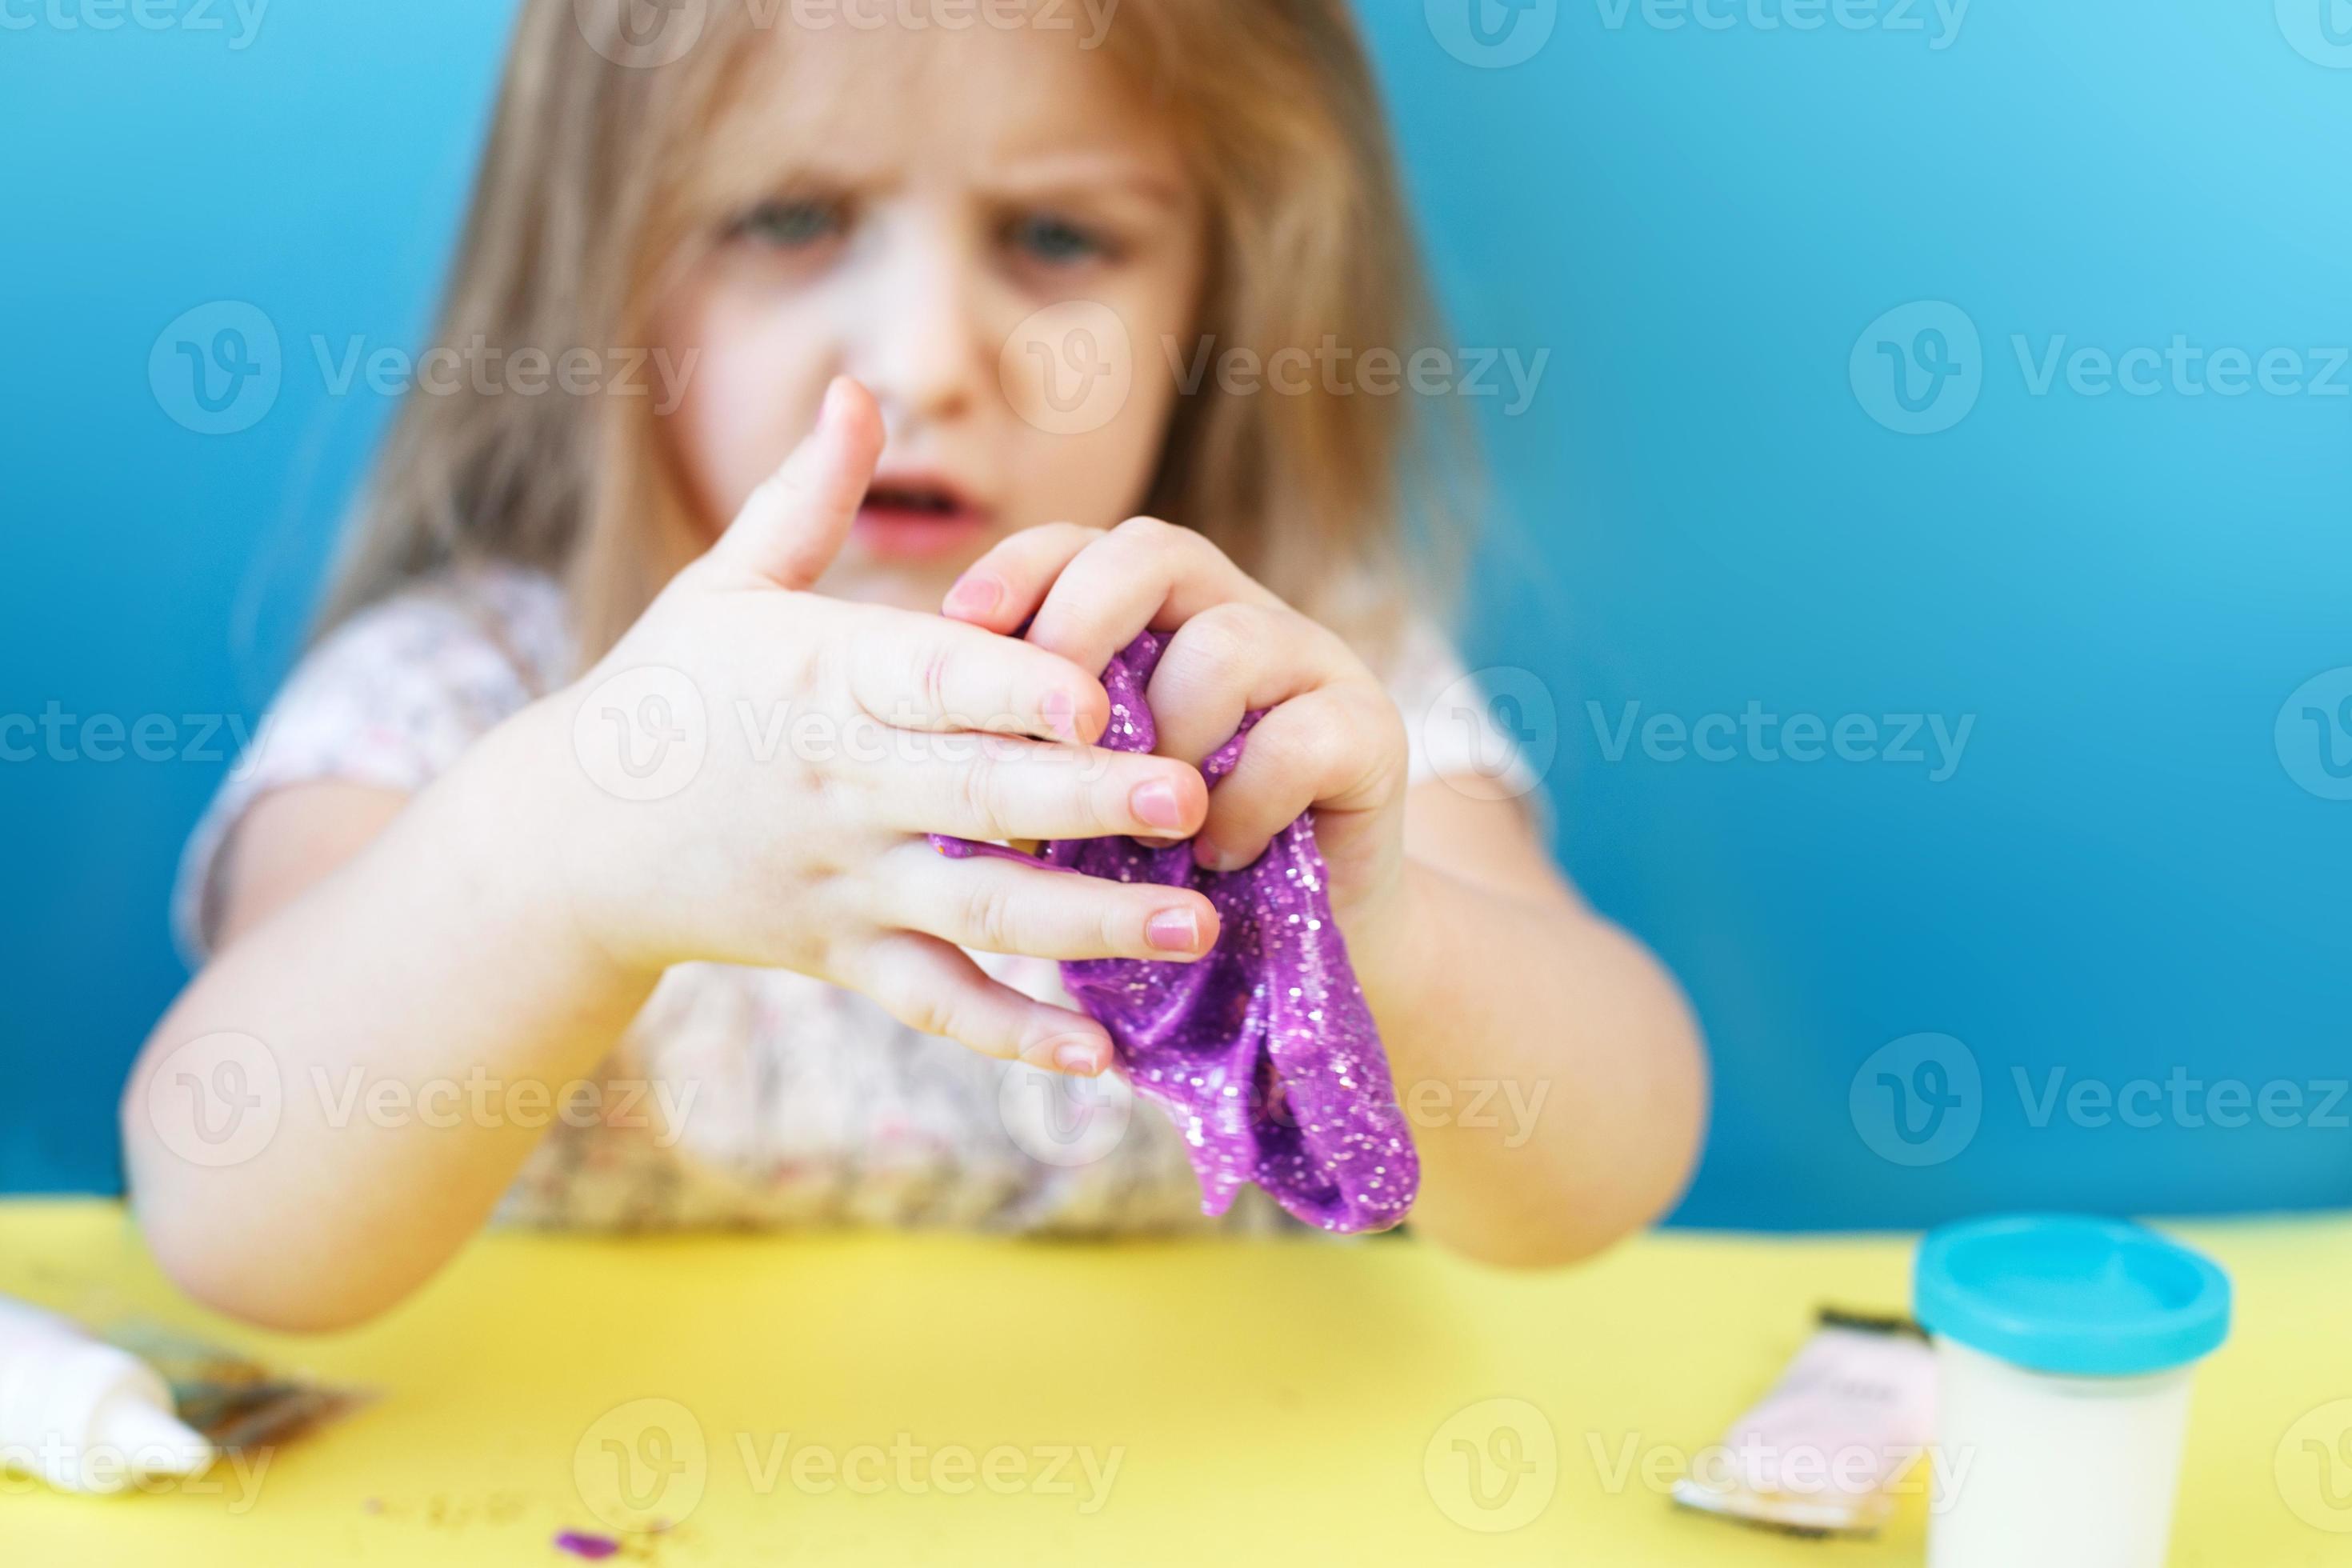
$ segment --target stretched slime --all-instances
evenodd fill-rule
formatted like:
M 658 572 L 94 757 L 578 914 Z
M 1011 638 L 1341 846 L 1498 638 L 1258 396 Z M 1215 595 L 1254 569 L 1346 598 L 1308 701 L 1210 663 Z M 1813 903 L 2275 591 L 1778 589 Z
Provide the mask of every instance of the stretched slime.
M 1127 837 L 1053 841 L 1034 857 L 1003 847 L 934 836 L 933 844 L 949 856 L 994 855 L 1111 879 L 1198 889 L 1215 908 L 1223 923 L 1215 949 L 1192 964 L 1115 958 L 1064 963 L 1061 974 L 1071 997 L 1105 1026 L 1135 1090 L 1166 1109 L 1183 1135 L 1208 1215 L 1224 1214 L 1242 1184 L 1254 1181 L 1299 1220 L 1329 1232 L 1358 1233 L 1391 1227 L 1407 1214 L 1418 1189 L 1418 1163 L 1375 1025 L 1345 952 L 1308 814 L 1284 829 L 1256 863 L 1237 872 L 1212 873 L 1195 866 L 1189 842 L 1158 848 Z M 1165 639 L 1145 631 L 1103 671 L 1113 716 L 1100 744 L 1119 752 L 1149 752 L 1157 735 L 1144 695 Z M 1256 713 L 1202 768 L 1212 787 L 1234 769 Z

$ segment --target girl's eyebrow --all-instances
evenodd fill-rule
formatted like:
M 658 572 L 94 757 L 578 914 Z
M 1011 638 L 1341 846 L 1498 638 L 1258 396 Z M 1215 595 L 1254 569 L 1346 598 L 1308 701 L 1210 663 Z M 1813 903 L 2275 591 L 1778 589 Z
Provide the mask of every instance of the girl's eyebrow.
M 1139 158 L 1091 152 L 1013 160 L 992 171 L 982 184 L 994 194 L 1012 196 L 1117 194 L 1134 197 L 1168 210 L 1181 207 L 1186 200 L 1186 188 L 1174 174 Z

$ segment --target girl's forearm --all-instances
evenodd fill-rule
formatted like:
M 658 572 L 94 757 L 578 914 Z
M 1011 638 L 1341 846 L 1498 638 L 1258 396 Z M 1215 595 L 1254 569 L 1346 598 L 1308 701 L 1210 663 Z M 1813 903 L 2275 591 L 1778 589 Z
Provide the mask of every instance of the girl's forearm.
M 1409 862 L 1400 896 L 1349 940 L 1423 1158 L 1423 1189 L 1412 1217 L 1415 1227 L 1464 1254 L 1499 1263 L 1532 1266 L 1568 1262 L 1592 1253 L 1664 1214 L 1686 1183 L 1705 1126 L 1707 1077 L 1695 1022 L 1680 992 L 1656 961 L 1629 936 L 1573 902 L 1493 891 L 1419 862 Z
M 460 765 L 410 803 L 365 849 L 235 941 L 188 987 L 147 1040 L 123 1102 L 123 1131 L 133 1200 L 153 1252 L 182 1287 L 222 1310 L 281 1328 L 322 1329 L 356 1322 L 398 1300 L 425 1280 L 478 1227 L 544 1128 L 560 1089 L 591 1072 L 642 1005 L 654 979 L 611 963 L 569 932 L 548 856 L 561 840 L 527 781 L 541 775 L 535 710 L 487 738 Z

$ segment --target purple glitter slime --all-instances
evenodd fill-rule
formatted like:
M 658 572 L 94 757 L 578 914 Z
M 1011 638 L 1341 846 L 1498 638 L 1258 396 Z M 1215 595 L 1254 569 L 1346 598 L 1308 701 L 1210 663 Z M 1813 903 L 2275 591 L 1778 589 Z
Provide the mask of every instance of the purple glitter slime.
M 1037 858 L 998 846 L 934 836 L 933 844 L 950 856 L 995 855 L 1114 880 L 1197 888 L 1216 909 L 1223 925 L 1215 949 L 1193 964 L 1119 959 L 1066 962 L 1061 972 L 1071 996 L 1105 1026 L 1136 1090 L 1168 1110 L 1183 1135 L 1209 1215 L 1225 1213 L 1242 1184 L 1254 1180 L 1298 1219 L 1331 1233 L 1382 1230 L 1402 1220 L 1418 1190 L 1418 1162 L 1376 1030 L 1335 921 L 1309 815 L 1282 831 L 1255 865 L 1234 873 L 1210 873 L 1195 865 L 1189 842 L 1158 849 L 1128 837 L 1054 841 Z M 1149 752 L 1157 736 L 1144 694 L 1165 640 L 1147 631 L 1114 658 L 1103 676 L 1113 716 L 1100 744 L 1122 752 Z M 1236 763 L 1256 713 L 1202 768 L 1213 788 Z

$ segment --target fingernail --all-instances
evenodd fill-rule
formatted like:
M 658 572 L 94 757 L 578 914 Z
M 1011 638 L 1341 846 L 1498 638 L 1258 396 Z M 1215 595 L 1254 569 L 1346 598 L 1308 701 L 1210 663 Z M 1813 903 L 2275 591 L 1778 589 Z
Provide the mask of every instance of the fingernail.
M 1131 795 L 1131 806 L 1138 819 L 1151 826 L 1168 829 L 1179 828 L 1182 815 L 1181 803 L 1172 784 L 1163 780 L 1155 780 L 1137 786 Z
M 1003 602 L 1005 591 L 1003 584 L 991 574 L 974 573 L 961 577 L 952 586 L 945 602 L 945 609 L 950 614 L 977 616 L 985 616 L 994 611 Z M 1053 699 L 1048 697 L 1049 711 Z M 1061 699 L 1066 706 L 1068 700 L 1065 697 Z
M 830 382 L 821 405 L 817 422 L 819 429 L 828 426 L 837 419 L 844 403 L 848 384 L 847 377 L 837 377 Z
M 1198 949 L 1201 940 L 1200 925 L 1196 912 L 1189 908 L 1172 908 L 1154 913 L 1147 921 L 1145 931 L 1148 943 L 1154 949 L 1170 952 L 1192 952 Z
M 1220 872 L 1230 869 L 1226 852 L 1204 837 L 1196 837 L 1192 845 L 1196 864 L 1208 870 Z
M 1071 1074 L 1088 1077 L 1098 1076 L 1105 1068 L 1105 1053 L 1100 1046 L 1092 1042 L 1072 1041 L 1055 1047 L 1053 1059 L 1059 1069 Z

